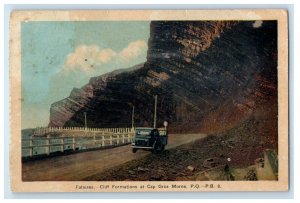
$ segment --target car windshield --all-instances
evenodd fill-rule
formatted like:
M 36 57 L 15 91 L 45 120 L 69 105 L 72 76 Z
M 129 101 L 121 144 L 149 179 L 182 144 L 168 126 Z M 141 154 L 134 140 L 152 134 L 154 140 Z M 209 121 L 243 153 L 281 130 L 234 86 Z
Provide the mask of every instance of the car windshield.
M 149 136 L 151 132 L 151 130 L 143 129 L 139 129 L 141 130 L 136 130 L 136 135 L 139 136 Z

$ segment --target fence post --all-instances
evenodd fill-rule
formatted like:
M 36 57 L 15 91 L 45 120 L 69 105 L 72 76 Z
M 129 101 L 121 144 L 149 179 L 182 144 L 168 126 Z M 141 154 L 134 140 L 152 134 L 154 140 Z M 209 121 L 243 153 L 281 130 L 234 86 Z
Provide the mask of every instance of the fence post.
M 93 139 L 94 147 L 96 147 L 96 140 L 95 133 L 93 133 Z
M 124 145 L 125 143 L 125 137 L 123 133 L 122 135 L 122 141 Z
M 117 134 L 117 146 L 119 144 L 120 134 Z
M 76 145 L 75 140 L 75 136 L 73 134 L 72 139 L 72 148 L 74 152 L 75 150 L 75 143 Z
M 61 140 L 61 151 L 64 152 L 64 137 L 62 137 Z
M 103 137 L 102 135 L 102 147 L 106 146 L 105 145 L 104 135 Z
M 30 138 L 29 145 L 30 146 L 29 151 L 29 156 L 32 157 L 33 155 L 33 143 L 32 138 Z
M 113 143 L 112 137 L 113 138 L 111 133 L 110 135 L 110 143 L 111 147 Z
M 46 149 L 46 154 L 49 155 L 50 153 L 50 138 L 48 134 L 46 140 L 46 146 L 47 144 Z
M 129 133 L 127 137 L 127 142 L 131 142 L 131 134 Z

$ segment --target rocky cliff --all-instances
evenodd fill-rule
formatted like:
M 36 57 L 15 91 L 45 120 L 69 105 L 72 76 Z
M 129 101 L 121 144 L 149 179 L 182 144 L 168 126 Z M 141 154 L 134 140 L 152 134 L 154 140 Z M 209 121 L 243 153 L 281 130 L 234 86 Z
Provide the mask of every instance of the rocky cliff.
M 131 118 L 132 106 L 135 106 L 135 126 L 152 126 L 154 109 L 154 95 L 158 95 L 158 126 L 161 126 L 164 120 L 168 121 L 170 131 L 177 132 L 206 132 L 225 130 L 250 117 L 259 109 L 271 102 L 273 107 L 277 110 L 277 21 L 271 21 L 182 21 L 152 21 L 150 28 L 150 38 L 148 44 L 147 62 L 127 70 L 117 71 L 97 77 L 91 78 L 88 84 L 79 89 L 73 89 L 69 97 L 51 105 L 49 126 L 84 126 L 84 112 L 87 112 L 88 127 L 131 127 Z M 277 119 L 275 111 L 273 119 L 275 124 Z

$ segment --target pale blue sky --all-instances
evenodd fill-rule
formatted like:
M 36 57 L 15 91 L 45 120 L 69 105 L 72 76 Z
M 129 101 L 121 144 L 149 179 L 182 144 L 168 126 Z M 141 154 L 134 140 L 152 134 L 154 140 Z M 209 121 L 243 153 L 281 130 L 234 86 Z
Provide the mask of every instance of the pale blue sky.
M 22 129 L 31 127 L 46 126 L 49 121 L 49 111 L 51 103 L 66 98 L 74 87 L 80 87 L 88 83 L 89 77 L 96 76 L 121 68 L 127 68 L 146 61 L 147 45 L 150 30 L 148 21 L 101 21 L 96 22 L 32 22 L 22 23 L 21 36 L 22 62 Z

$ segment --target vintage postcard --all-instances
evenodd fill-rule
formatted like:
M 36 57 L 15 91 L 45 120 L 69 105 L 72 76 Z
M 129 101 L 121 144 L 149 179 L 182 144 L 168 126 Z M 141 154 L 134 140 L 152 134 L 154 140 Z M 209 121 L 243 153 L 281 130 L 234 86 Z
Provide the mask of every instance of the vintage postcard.
M 179 10 L 35 11 L 15 11 L 11 13 L 10 26 L 10 168 L 11 190 L 15 192 L 167 192 L 238 191 L 285 191 L 289 190 L 288 127 L 288 26 L 287 11 L 279 10 Z

